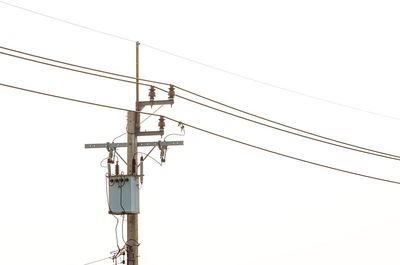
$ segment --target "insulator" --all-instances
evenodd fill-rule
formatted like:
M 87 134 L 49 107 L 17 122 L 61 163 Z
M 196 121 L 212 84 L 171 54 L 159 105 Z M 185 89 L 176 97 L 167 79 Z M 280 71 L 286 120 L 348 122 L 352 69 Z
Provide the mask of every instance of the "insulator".
M 173 99 L 175 95 L 175 90 L 174 92 L 175 89 L 173 85 L 170 85 L 169 89 L 168 96 L 169 99 Z
M 161 131 L 163 131 L 165 126 L 165 120 L 163 116 L 160 116 L 158 125 Z
M 113 151 L 111 150 L 110 149 L 109 154 L 107 161 L 108 164 L 113 164 L 114 163 L 113 158 Z
M 155 90 L 155 89 L 152 85 L 149 90 L 149 94 L 148 94 L 151 101 L 152 101 L 154 100 L 156 95 Z
M 160 151 L 160 159 L 162 163 L 165 162 L 165 152 L 164 148 L 161 148 Z
M 161 161 L 161 162 L 165 163 L 166 161 L 167 150 L 168 150 L 166 146 L 165 149 L 163 157 Z

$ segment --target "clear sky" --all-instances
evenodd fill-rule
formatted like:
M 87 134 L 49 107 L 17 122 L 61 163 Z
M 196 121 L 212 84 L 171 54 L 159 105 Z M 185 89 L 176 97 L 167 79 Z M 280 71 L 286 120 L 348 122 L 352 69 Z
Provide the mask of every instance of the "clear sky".
M 171 83 L 273 120 L 339 140 L 393 154 L 400 154 L 399 72 L 400 68 L 399 5 L 396 1 L 163 1 L 88 1 L 8 0 L 9 3 L 142 43 L 140 61 L 141 77 Z M 187 128 L 185 137 L 171 136 L 169 140 L 184 140 L 186 145 L 169 149 L 166 163 L 161 167 L 150 159 L 146 160 L 144 184 L 141 190 L 140 241 L 140 263 L 144 265 L 299 264 L 399 264 L 398 247 L 400 243 L 400 185 L 373 180 L 317 167 L 237 144 Z M 2 183 L 0 187 L 0 244 L 2 264 L 80 265 L 110 256 L 110 251 L 116 250 L 115 218 L 107 213 L 105 178 L 106 169 L 99 164 L 107 155 L 106 149 L 84 150 L 84 143 L 108 142 L 125 131 L 127 113 L 25 93 L 0 86 L 0 102 Z M 129 75 L 135 75 L 135 43 L 86 30 L 6 5 L 0 1 L 0 40 L 1 46 L 73 63 Z M 320 163 L 381 178 L 399 181 L 400 162 L 325 145 L 226 116 L 177 98 L 173 107 L 165 106 L 157 113 L 268 149 Z M 126 108 L 134 109 L 135 97 L 134 85 L 71 72 L 0 55 L 0 83 Z M 260 81 L 256 82 L 194 63 L 159 51 L 153 47 Z M 157 118 L 150 118 L 141 126 L 149 131 L 157 128 Z M 167 120 L 166 133 L 180 133 L 178 125 Z M 123 245 L 121 220 L 117 228 L 119 244 Z M 141 87 L 141 100 L 146 100 L 147 88 Z M 159 160 L 159 151 L 153 151 L 152 156 Z M 96 264 L 111 264 L 110 259 Z M 167 97 L 158 93 L 157 99 Z

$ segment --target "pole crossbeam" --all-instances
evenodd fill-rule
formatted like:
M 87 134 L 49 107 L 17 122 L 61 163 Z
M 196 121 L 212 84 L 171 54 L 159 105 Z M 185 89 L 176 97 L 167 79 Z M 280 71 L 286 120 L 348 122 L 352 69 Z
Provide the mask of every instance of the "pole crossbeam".
M 139 111 L 140 111 L 146 106 L 164 105 L 171 105 L 171 107 L 174 103 L 174 101 L 173 99 L 169 99 L 167 100 L 156 100 L 146 101 L 142 101 L 138 103 L 139 105 Z
M 150 142 L 137 142 L 137 146 L 140 147 L 144 147 L 163 146 L 161 147 L 168 146 L 174 146 L 183 145 L 185 141 L 152 141 Z M 94 143 L 92 144 L 85 144 L 85 149 L 100 148 L 110 148 L 114 149 L 122 147 L 128 147 L 128 143 Z

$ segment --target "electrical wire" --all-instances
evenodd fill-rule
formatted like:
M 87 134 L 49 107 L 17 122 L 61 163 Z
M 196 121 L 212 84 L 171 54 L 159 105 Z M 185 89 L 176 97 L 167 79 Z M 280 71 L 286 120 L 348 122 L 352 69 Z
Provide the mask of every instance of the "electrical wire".
M 121 255 L 125 255 L 125 250 L 124 252 L 125 247 L 124 245 L 124 247 L 116 251 L 110 252 L 113 253 L 114 253 L 112 257 L 112 259 L 115 265 L 119 264 L 118 263 L 118 259 Z
M 188 57 L 183 56 L 142 42 L 141 44 L 146 47 L 161 53 L 163 53 L 195 64 L 239 78 L 266 86 L 281 90 L 290 93 L 298 95 L 334 105 L 374 115 L 396 120 L 400 120 L 400 117 L 393 116 L 382 113 L 372 111 L 358 107 L 353 106 L 316 96 L 273 84 L 240 74 L 218 67 L 195 60 Z M 0 3 L 19 9 L 60 22 L 68 24 L 73 26 L 104 35 L 126 41 L 135 43 L 136 41 L 132 39 L 122 36 L 86 26 L 67 20 L 59 18 L 49 15 L 30 9 L 13 4 L 4 1 L 0 1 Z
M 123 214 L 122 217 L 122 230 L 121 228 L 122 232 L 122 238 L 125 245 L 126 245 L 126 241 L 124 235 L 125 231 L 124 230 L 125 214 Z
M 286 133 L 307 139 L 354 151 L 390 159 L 400 160 L 400 156 L 395 155 L 356 145 L 337 140 L 304 130 L 275 121 L 234 107 L 190 91 L 178 86 L 173 86 L 176 88 L 187 93 L 194 95 L 201 98 L 220 105 L 224 107 L 229 108 L 242 113 L 283 127 L 300 132 L 298 133 L 280 128 L 261 122 L 250 119 L 227 111 L 222 110 L 186 97 L 177 94 L 176 97 L 180 98 L 193 103 L 237 118 L 263 126 Z M 122 76 L 126 78 L 136 79 L 137 78 L 117 74 L 73 64 L 65 63 L 66 64 L 76 67 L 80 67 L 83 69 L 88 69 L 92 71 L 98 71 L 117 76 Z M 64 63 L 60 61 L 55 60 L 35 55 L 3 47 L 0 46 L 0 48 L 48 60 L 60 63 Z M 97 74 L 93 74 L 98 77 L 109 78 L 114 80 L 136 84 L 138 82 Z M 14 56 L 16 57 L 22 59 L 26 59 L 33 62 L 42 63 L 42 62 L 25 58 L 26 57 Z M 156 86 L 152 86 L 156 89 L 168 93 L 168 91 Z M 92 73 L 76 70 L 79 72 L 91 75 L 94 73 Z M 146 79 L 139 79 L 146 82 L 156 82 Z M 67 67 L 62 67 L 63 69 L 76 71 Z M 0 52 L 0 54 L 15 56 L 7 53 Z M 139 83 L 141 85 L 150 86 L 149 84 Z M 304 133 L 312 136 L 303 135 L 299 133 Z M 55 66 L 55 65 L 46 63 L 46 65 Z M 157 82 L 160 83 L 165 84 L 167 83 Z M 146 121 L 150 116 L 145 119 Z M 122 137 L 125 133 L 121 135 Z
M 286 133 L 307 139 L 342 148 L 371 155 L 400 161 L 400 156 L 395 155 L 363 147 L 347 143 L 313 133 L 308 132 L 304 130 L 297 129 L 297 128 L 273 121 L 256 115 L 251 115 L 250 113 L 246 112 L 247 115 L 256 116 L 261 119 L 274 123 L 287 128 L 328 140 L 328 141 L 312 137 L 280 128 L 261 122 L 250 119 L 227 111 L 219 109 L 209 105 L 188 98 L 180 95 L 174 95 L 177 97 L 201 106 L 223 113 L 227 115 L 247 121 L 255 124 L 263 126 Z M 155 87 L 155 88 L 164 92 L 167 92 L 167 90 L 161 88 Z M 241 112 L 245 112 L 233 107 L 231 108 Z
M 65 100 L 91 105 L 99 107 L 107 108 L 121 111 L 134 112 L 138 112 L 136 111 L 124 108 L 110 106 L 110 105 L 101 104 L 82 100 L 66 97 L 38 91 L 23 88 L 15 86 L 2 83 L 0 83 L 0 86 L 2 86 L 22 91 L 45 96 L 52 97 Z M 146 113 L 146 114 L 151 115 L 150 113 Z M 139 113 L 143 113 L 145 112 L 141 112 Z M 160 115 L 155 115 L 158 116 Z
M 97 263 L 108 259 L 112 259 L 114 257 L 110 256 L 112 257 L 108 257 L 101 259 L 97 260 L 83 264 L 84 265 L 89 265 Z
M 71 63 L 50 58 L 42 56 L 37 55 L 30 53 L 2 46 L 0 46 L 1 49 L 25 55 L 52 62 L 78 68 L 101 73 L 109 75 L 117 76 L 123 78 L 132 79 L 136 80 L 136 78 L 132 76 L 120 74 L 95 68 L 93 68 L 76 64 Z M 1 52 L 1 54 L 13 57 L 20 59 L 31 61 L 31 62 L 42 63 L 41 61 L 36 60 L 8 53 Z M 141 81 L 162 85 L 171 85 L 168 83 L 140 78 L 139 81 Z M 57 65 L 50 64 L 43 62 L 43 64 L 57 67 Z M 64 68 L 61 69 L 71 70 L 68 68 L 69 69 Z M 124 81 L 122 80 L 117 80 L 120 81 Z M 146 84 L 141 84 L 144 85 L 148 85 Z M 106 76 L 102 76 L 100 77 L 104 77 Z
M 266 152 L 271 153 L 283 157 L 298 161 L 307 164 L 324 168 L 339 172 L 345 173 L 375 180 L 396 184 L 400 184 L 400 182 L 383 178 L 371 176 L 369 175 L 343 169 L 304 159 L 289 155 L 265 148 L 252 144 L 242 141 L 207 130 L 178 120 L 173 118 L 162 115 L 156 114 L 146 113 L 146 114 L 160 117 L 162 116 L 166 119 L 196 130 L 223 139 L 255 149 Z M 69 98 L 46 93 L 36 91 L 22 88 L 10 85 L 2 84 L 0 83 L 1 86 L 3 86 L 23 91 L 52 97 L 61 99 L 68 100 L 80 103 L 93 105 L 101 107 L 120 110 L 127 111 L 136 112 L 136 111 L 107 105 Z M 137 113 L 143 113 L 142 111 Z
M 179 133 L 174 133 L 168 134 L 168 135 L 164 137 L 163 141 L 166 141 L 167 138 L 171 136 L 175 136 L 184 137 L 185 135 L 186 134 L 184 129 L 182 129 L 182 132 L 184 133 L 178 134 Z
M 185 126 L 223 139 L 233 142 L 246 146 L 263 151 L 294 160 L 308 164 L 324 168 L 329 169 L 340 172 L 354 175 L 367 178 L 386 182 L 396 184 L 400 184 L 400 182 L 386 179 L 377 177 L 375 177 L 364 174 L 342 169 L 336 167 L 323 164 L 296 157 L 275 151 L 271 150 L 258 146 L 229 137 L 195 126 L 185 123 Z M 164 116 L 164 118 L 168 119 L 172 121 L 179 122 L 174 119 L 168 118 Z
M 102 160 L 101 159 L 100 165 L 101 167 L 106 168 L 107 168 L 107 166 L 103 166 L 103 162 L 109 158 L 107 157 L 105 158 Z
M 181 127 L 181 131 L 182 133 L 178 134 L 180 133 L 174 133 L 168 134 L 168 135 L 164 137 L 163 142 L 165 142 L 167 138 L 171 136 L 175 136 L 184 137 L 186 133 L 184 127 L 185 126 L 181 123 L 177 123 L 179 124 L 177 125 Z M 166 161 L 166 157 L 168 149 L 166 145 L 164 152 L 162 152 L 160 156 L 163 156 L 161 155 L 164 154 L 164 156 L 163 158 L 161 157 L 161 161 L 164 162 Z M 161 148 L 159 144 L 160 150 Z
M 120 190 L 120 206 L 122 210 L 122 214 L 125 214 L 126 212 L 123 206 L 122 199 L 123 201 L 123 197 L 122 193 L 123 193 L 122 187 L 125 185 L 123 184 L 124 185 L 119 186 L 121 185 L 118 186 Z
M 86 26 L 70 21 L 53 16 L 30 9 L 3 1 L 0 1 L 0 3 L 19 9 L 50 19 L 60 22 L 64 23 L 80 28 L 104 35 L 122 40 L 131 42 L 135 42 L 135 41 L 128 38 L 126 38 L 122 36 L 110 33 L 100 30 Z
M 122 215 L 122 238 L 125 244 L 125 247 L 124 247 L 126 250 L 126 246 L 132 247 L 134 246 L 138 246 L 141 244 L 139 243 L 135 240 L 134 239 L 130 239 L 127 241 L 125 241 L 124 234 L 125 230 L 124 229 L 125 215 Z M 130 242 L 128 241 L 132 241 L 136 242 L 135 245 L 128 244 L 127 242 Z
M 100 74 L 93 73 L 84 71 L 55 64 L 53 64 L 33 59 L 20 56 L 3 52 L 0 52 L 0 54 L 20 59 L 36 63 L 44 64 L 45 65 L 54 67 L 66 70 L 68 70 L 80 73 L 94 76 L 99 77 L 101 77 L 117 81 L 125 82 L 128 83 L 139 84 L 139 85 L 151 87 L 152 85 L 129 80 L 126 80 L 121 78 L 117 78 Z M 79 68 L 86 69 L 92 71 L 96 71 L 86 67 L 81 67 Z M 64 63 L 66 65 L 70 65 L 74 67 L 80 67 L 78 66 L 73 66 L 72 64 Z M 0 48 L 8 50 L 7 49 L 9 48 L 0 47 Z M 97 71 L 99 72 L 106 72 L 104 71 Z M 52 60 L 47 59 L 47 60 L 52 61 Z
M 119 218 L 113 214 L 111 215 L 116 219 L 117 223 L 116 221 L 115 232 L 116 240 L 118 251 L 118 255 L 121 250 L 120 245 L 119 247 L 118 231 L 119 222 Z
M 143 152 L 137 152 L 133 155 L 140 154 L 145 155 L 145 159 L 144 157 L 143 161 L 148 157 L 152 159 L 154 161 L 161 166 L 162 166 L 162 163 L 161 163 L 156 159 L 151 156 L 150 157 L 150 153 L 155 149 L 153 147 L 152 150 L 148 153 L 147 154 Z M 141 165 L 136 166 L 138 167 Z
M 128 133 L 124 133 L 116 137 L 112 140 L 112 143 L 114 143 L 116 139 L 117 139 L 127 134 Z
M 115 231 L 116 243 L 118 249 L 118 253 L 119 253 L 121 249 L 119 245 L 118 232 L 119 219 L 114 214 L 110 214 L 116 219 L 117 223 L 116 221 Z M 108 181 L 109 181 L 107 177 L 105 177 L 106 183 L 106 193 L 107 203 L 109 211 L 109 213 L 111 213 L 111 209 L 109 199 L 108 192 L 109 194 L 108 185 Z
M 396 120 L 400 120 L 400 117 L 393 116 L 382 113 L 376 112 L 358 107 L 353 106 L 335 101 L 305 93 L 301 92 L 281 86 L 280 86 L 250 77 L 240 74 L 218 67 L 195 60 L 181 55 L 176 54 L 166 50 L 158 48 L 154 46 L 141 42 L 142 45 L 146 47 L 154 50 L 192 63 L 217 71 L 230 75 L 234 76 L 241 79 L 253 82 L 259 84 L 277 89 L 304 97 L 311 98 L 311 99 L 338 106 L 374 115 Z

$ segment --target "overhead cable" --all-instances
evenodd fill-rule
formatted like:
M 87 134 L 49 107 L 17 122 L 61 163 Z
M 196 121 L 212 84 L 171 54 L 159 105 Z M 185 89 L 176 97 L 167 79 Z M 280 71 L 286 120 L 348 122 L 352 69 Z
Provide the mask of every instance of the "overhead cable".
M 112 72 L 99 69 L 75 64 L 46 57 L 41 56 L 26 52 L 2 46 L 0 46 L 0 50 L 1 49 L 25 55 L 47 61 L 74 67 L 83 69 L 95 72 L 103 73 L 104 74 L 111 75 L 123 78 L 132 79 L 136 80 L 136 78 L 132 76 L 120 74 Z M 50 64 L 46 63 L 42 61 L 35 60 L 24 57 L 19 56 L 8 53 L 5 53 L 1 52 L 1 54 L 14 57 L 17 58 L 26 60 L 38 63 L 42 63 L 51 66 L 58 67 L 58 65 Z M 149 82 L 162 85 L 171 85 L 168 83 L 151 80 L 140 78 L 139 82 L 140 81 Z M 60 67 L 60 68 L 68 70 L 73 70 L 69 68 Z M 143 85 L 147 85 L 148 87 L 148 84 L 140 84 Z M 89 73 L 83 72 L 87 75 Z M 119 80 L 118 78 L 118 81 L 125 81 L 123 80 Z M 131 83 L 135 83 L 136 85 L 136 82 L 129 82 Z M 102 77 L 106 77 L 104 76 L 99 76 Z
M 161 117 L 161 116 L 168 120 L 172 121 L 185 126 L 214 136 L 220 138 L 255 149 L 273 154 L 301 162 L 311 165 L 316 166 L 335 171 L 358 176 L 384 182 L 395 184 L 400 184 L 400 182 L 393 180 L 377 177 L 365 174 L 343 169 L 328 165 L 304 159 L 289 155 L 265 148 L 239 140 L 217 133 L 201 128 L 197 126 L 186 123 L 173 118 L 162 115 L 136 111 L 123 108 L 106 105 L 87 101 L 70 98 L 56 95 L 23 88 L 11 85 L 0 83 L 0 86 L 2 86 L 26 92 L 67 100 L 80 103 L 92 105 L 100 107 L 118 110 L 135 112 L 150 115 Z
M 287 130 L 280 128 L 261 122 L 238 115 L 231 112 L 225 111 L 186 97 L 177 94 L 176 97 L 180 98 L 199 105 L 237 118 L 263 126 L 276 130 L 297 136 L 342 148 L 367 154 L 395 160 L 400 160 L 400 156 L 387 153 L 368 148 L 327 137 L 291 126 L 251 113 L 201 95 L 178 86 L 173 85 L 177 89 L 209 101 L 222 106 L 253 117 L 290 129 Z M 58 63 L 55 64 L 12 54 L 8 52 L 0 52 L 1 54 L 37 63 L 39 63 L 64 69 L 95 76 L 124 82 L 136 84 L 138 82 L 126 79 L 137 79 L 134 77 L 119 74 L 87 67 L 60 61 L 8 48 L 0 46 L 1 49 L 37 58 L 48 61 Z M 150 84 L 139 82 L 140 85 L 156 88 L 156 89 L 164 92 L 168 92 L 167 90 Z M 138 80 L 141 81 L 166 85 L 167 83 L 149 80 L 147 79 L 142 79 Z M 57 64 L 61 64 L 91 71 L 89 72 L 59 65 Z M 299 133 L 291 131 L 290 130 L 298 131 Z M 98 74 L 92 72 L 98 72 Z
M 0 83 L 0 86 L 2 86 L 22 91 L 41 95 L 71 101 L 95 106 L 100 107 L 112 109 L 122 111 L 128 111 L 137 112 L 132 110 L 131 110 L 124 108 L 116 107 L 108 105 L 82 100 L 66 97 L 52 94 L 38 91 L 34 90 L 27 89 L 20 87 L 15 86 L 2 83 Z M 148 113 L 141 112 L 141 113 L 146 114 Z M 150 115 L 152 114 L 147 114 Z M 159 116 L 161 115 L 156 115 Z
M 89 265 L 101 262 L 102 261 L 109 260 L 107 259 L 111 259 L 114 257 L 107 257 L 102 259 L 101 259 L 86 263 L 83 265 Z
M 286 126 L 285 127 L 322 138 L 330 140 L 327 141 L 312 137 L 302 134 L 290 131 L 257 121 L 226 111 L 222 110 L 200 102 L 178 95 L 175 96 L 185 100 L 199 105 L 222 113 L 253 123 L 273 129 L 300 137 L 319 142 L 338 147 L 350 150 L 380 157 L 389 159 L 398 160 L 400 161 L 400 156 L 395 155 L 355 145 L 346 143 L 341 141 L 335 140 L 331 138 L 320 136 L 316 134 L 305 132 L 307 131 L 295 129 L 294 127 Z M 167 90 L 160 88 L 156 88 L 163 91 L 167 93 Z M 285 125 L 281 124 L 274 122 L 277 124 L 283 126 Z M 264 120 L 270 120 L 264 118 Z
M 135 42 L 134 40 L 115 34 L 107 32 L 97 29 L 83 25 L 64 19 L 63 19 L 53 16 L 40 12 L 20 6 L 8 2 L 2 1 L 0 1 L 0 3 L 19 9 L 50 19 L 67 24 L 80 28 L 97 33 L 105 35 L 122 40 L 131 42 Z
M 400 120 L 400 117 L 397 117 L 386 114 L 373 111 L 357 107 L 316 96 L 284 87 L 273 84 L 240 74 L 218 67 L 195 60 L 154 46 L 152 45 L 141 42 L 142 45 L 149 48 L 154 50 L 198 65 L 217 71 L 227 74 L 249 81 L 254 82 L 259 84 L 277 89 L 290 93 L 298 95 L 316 100 L 338 106 L 374 115 L 396 120 Z M 0 1 L 0 3 L 35 14 L 41 16 L 60 22 L 68 24 L 73 26 L 104 35 L 133 43 L 136 43 L 136 41 L 132 39 L 126 37 L 90 27 L 86 26 L 67 20 L 63 19 L 30 9 L 13 4 L 4 1 Z
M 12 54 L 0 51 L 0 54 L 8 56 L 33 62 L 43 64 L 45 65 L 72 71 L 80 73 L 109 79 L 123 82 L 136 84 L 137 83 L 140 85 L 146 86 L 150 87 L 152 85 L 145 83 L 139 83 L 135 81 L 127 80 L 110 76 L 106 76 L 106 75 L 89 72 L 77 69 L 64 66 L 41 61 L 33 59 Z M 88 70 L 95 71 L 90 69 L 91 68 L 87 68 Z M 85 67 L 81 67 L 79 68 L 85 69 Z M 69 64 L 65 63 L 63 64 L 67 65 Z M 1 47 L 0 48 L 4 49 L 5 48 Z M 77 67 L 79 66 L 75 66 L 73 67 Z
M 350 105 L 327 99 L 291 89 L 263 81 L 237 73 L 218 67 L 195 60 L 160 48 L 141 42 L 142 45 L 151 49 L 192 63 L 217 71 L 243 79 L 249 81 L 266 86 L 281 90 L 290 93 L 313 99 L 319 101 L 330 104 L 370 114 L 396 120 L 400 120 L 400 117 L 397 117 L 386 114 L 373 111 Z

